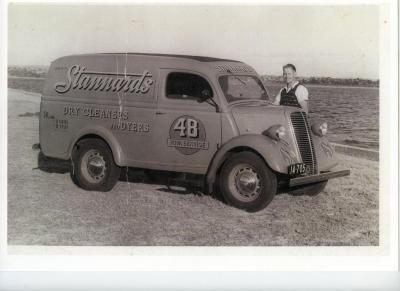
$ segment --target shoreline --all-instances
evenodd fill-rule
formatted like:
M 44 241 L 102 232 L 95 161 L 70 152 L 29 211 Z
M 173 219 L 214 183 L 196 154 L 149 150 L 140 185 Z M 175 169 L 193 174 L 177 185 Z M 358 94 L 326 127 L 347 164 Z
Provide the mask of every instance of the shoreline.
M 351 156 L 363 159 L 365 159 L 373 161 L 379 161 L 379 151 L 358 147 L 347 145 L 331 142 L 330 143 L 334 146 L 336 154 L 337 153 L 339 153 L 347 156 Z
M 306 86 L 308 87 L 312 87 L 319 88 L 317 87 L 336 88 L 345 88 L 368 89 L 375 89 L 379 90 L 379 86 L 353 86 L 345 85 L 321 84 L 312 84 L 302 83 Z M 269 85 L 274 86 L 278 86 L 278 85 L 283 87 L 286 85 L 282 82 L 270 81 L 267 80 L 262 82 L 267 86 Z

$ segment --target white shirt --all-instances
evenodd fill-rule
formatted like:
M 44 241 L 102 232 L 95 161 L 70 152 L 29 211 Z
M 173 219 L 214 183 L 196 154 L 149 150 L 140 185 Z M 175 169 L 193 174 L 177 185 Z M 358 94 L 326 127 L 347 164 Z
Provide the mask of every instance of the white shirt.
M 299 103 L 304 101 L 308 101 L 308 91 L 306 87 L 302 85 L 299 85 L 296 90 L 295 93 L 296 96 Z M 289 89 L 287 86 L 281 89 L 275 98 L 273 104 L 278 105 L 280 104 L 281 94 L 282 90 L 286 88 L 286 92 L 295 87 L 299 82 L 297 80 Z

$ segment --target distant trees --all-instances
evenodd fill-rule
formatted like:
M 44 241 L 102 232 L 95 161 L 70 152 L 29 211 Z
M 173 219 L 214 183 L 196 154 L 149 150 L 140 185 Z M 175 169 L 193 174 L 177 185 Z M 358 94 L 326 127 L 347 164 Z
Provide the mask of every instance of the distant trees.
M 317 77 L 314 76 L 310 77 L 299 77 L 299 80 L 305 84 L 316 85 L 325 85 L 348 86 L 353 86 L 374 87 L 379 87 L 379 80 L 375 80 L 356 78 L 343 78 L 321 77 Z M 263 81 L 282 82 L 282 77 L 280 76 L 264 75 L 261 77 Z
M 9 66 L 8 69 L 8 76 L 25 77 L 44 78 L 46 75 L 48 69 L 47 67 L 37 66 Z

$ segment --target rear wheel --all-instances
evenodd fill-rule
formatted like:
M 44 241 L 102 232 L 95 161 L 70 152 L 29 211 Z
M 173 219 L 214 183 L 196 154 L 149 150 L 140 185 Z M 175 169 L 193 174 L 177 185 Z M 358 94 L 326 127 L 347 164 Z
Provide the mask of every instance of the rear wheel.
M 112 153 L 107 144 L 102 139 L 84 139 L 76 145 L 72 158 L 73 166 L 73 170 L 71 173 L 73 181 L 79 186 L 85 190 L 98 191 L 108 191 L 112 189 L 120 177 L 120 168 L 115 164 Z
M 220 176 L 220 188 L 225 201 L 230 205 L 251 212 L 255 212 L 263 209 L 271 202 L 275 195 L 277 190 L 277 180 L 275 175 L 260 157 L 254 153 L 250 152 L 242 152 L 231 156 L 224 164 Z

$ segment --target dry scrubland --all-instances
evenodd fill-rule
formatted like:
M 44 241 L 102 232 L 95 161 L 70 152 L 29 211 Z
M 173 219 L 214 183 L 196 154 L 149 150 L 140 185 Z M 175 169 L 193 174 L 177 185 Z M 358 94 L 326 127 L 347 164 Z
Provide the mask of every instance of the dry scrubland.
M 43 158 L 32 146 L 38 143 L 38 127 L 39 95 L 9 89 L 8 124 L 8 242 L 13 245 L 133 245 L 187 245 L 208 246 L 281 245 L 289 246 L 300 245 L 379 245 L 378 218 L 378 162 L 341 155 L 341 168 L 350 168 L 351 177 L 331 180 L 325 191 L 316 197 L 300 196 L 291 196 L 285 193 L 277 195 L 270 205 L 261 212 L 251 214 L 228 206 L 215 197 L 182 187 L 174 187 L 170 189 L 159 181 L 154 184 L 144 172 L 131 170 L 124 173 L 114 189 L 109 193 L 87 192 L 74 185 L 70 179 L 67 163 Z

